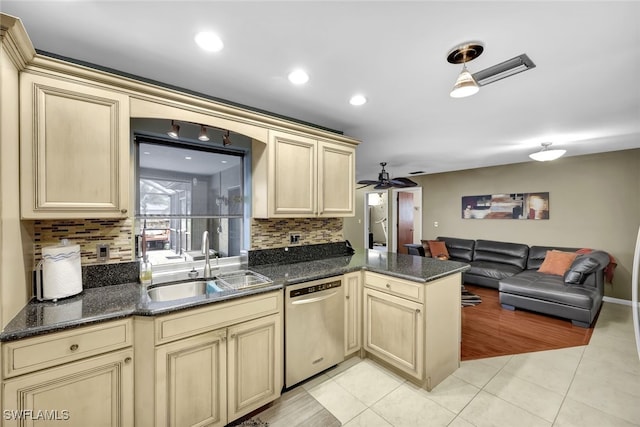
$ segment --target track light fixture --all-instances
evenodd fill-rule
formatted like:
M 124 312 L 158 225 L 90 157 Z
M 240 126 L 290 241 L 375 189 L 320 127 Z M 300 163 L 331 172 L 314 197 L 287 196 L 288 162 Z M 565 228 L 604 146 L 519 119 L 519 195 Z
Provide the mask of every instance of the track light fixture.
M 179 135 L 179 131 L 180 127 L 173 119 L 171 122 L 171 128 L 167 133 L 169 136 L 175 139 L 178 139 Z
M 210 139 L 207 134 L 207 130 L 205 126 L 204 125 L 200 125 L 200 130 L 198 138 L 201 141 L 206 142 L 210 140 Z
M 222 141 L 223 139 L 223 144 L 224 146 L 231 145 L 230 134 L 229 130 L 226 130 L 226 131 L 223 135 Z
M 559 149 L 555 149 L 551 150 L 547 149 L 553 144 L 550 141 L 545 143 L 541 143 L 542 148 L 541 151 L 530 154 L 529 157 L 534 160 L 539 161 L 551 161 L 557 159 L 566 153 L 566 150 Z

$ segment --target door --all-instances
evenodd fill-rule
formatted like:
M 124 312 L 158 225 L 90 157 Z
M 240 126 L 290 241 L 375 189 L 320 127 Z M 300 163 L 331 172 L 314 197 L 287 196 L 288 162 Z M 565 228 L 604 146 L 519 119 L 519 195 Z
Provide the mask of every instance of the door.
M 60 425 L 72 427 L 78 426 L 113 427 L 133 426 L 133 351 L 128 349 L 67 364 L 10 379 L 4 382 L 3 399 L 3 417 L 5 426 Z M 9 415 L 14 412 L 25 416 L 20 420 Z
M 223 426 L 227 424 L 226 385 L 226 329 L 199 335 L 160 346 L 156 348 L 156 426 Z
M 377 291 L 365 287 L 363 292 L 364 306 L 364 346 L 365 350 L 377 356 L 418 379 L 422 379 L 424 362 L 423 341 L 424 343 L 423 305 L 418 303 Z
M 234 420 L 262 406 L 278 397 L 282 388 L 283 367 L 282 362 L 282 336 L 281 317 L 278 313 L 251 321 L 245 322 L 229 328 L 228 353 L 228 410 L 229 420 Z
M 408 248 L 404 248 L 404 244 L 409 244 L 413 243 L 414 219 L 414 208 L 413 193 L 409 192 L 397 192 L 398 213 L 397 236 L 397 253 L 408 253 Z

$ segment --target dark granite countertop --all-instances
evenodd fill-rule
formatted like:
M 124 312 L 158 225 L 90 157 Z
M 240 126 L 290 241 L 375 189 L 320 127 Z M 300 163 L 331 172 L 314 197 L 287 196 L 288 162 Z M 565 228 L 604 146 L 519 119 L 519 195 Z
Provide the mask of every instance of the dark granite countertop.
M 281 289 L 288 285 L 335 276 L 364 269 L 396 277 L 424 283 L 468 269 L 467 264 L 408 255 L 394 254 L 370 250 L 360 253 L 317 260 L 291 263 L 256 265 L 248 268 L 273 280 L 272 285 L 241 291 L 229 291 L 173 301 L 163 302 L 150 301 L 145 289 L 139 283 L 129 283 L 98 287 L 86 287 L 81 294 L 56 302 L 42 302 L 32 299 L 10 322 L 0 334 L 0 341 L 10 341 L 62 330 L 135 315 L 153 316 Z

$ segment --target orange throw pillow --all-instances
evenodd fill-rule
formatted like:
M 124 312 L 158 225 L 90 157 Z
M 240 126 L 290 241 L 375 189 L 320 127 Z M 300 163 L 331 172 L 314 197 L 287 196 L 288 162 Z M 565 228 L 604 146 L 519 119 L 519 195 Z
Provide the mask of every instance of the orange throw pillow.
M 446 245 L 444 241 L 432 240 L 428 240 L 428 244 L 432 257 L 440 259 L 449 259 L 449 254 Z
M 577 253 L 565 252 L 556 250 L 546 251 L 545 259 L 537 271 L 542 273 L 562 276 L 571 266 L 578 254 Z

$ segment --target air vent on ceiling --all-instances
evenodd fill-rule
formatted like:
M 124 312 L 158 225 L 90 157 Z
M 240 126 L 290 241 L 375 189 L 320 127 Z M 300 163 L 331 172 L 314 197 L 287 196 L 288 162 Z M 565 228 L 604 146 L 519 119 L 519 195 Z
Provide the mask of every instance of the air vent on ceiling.
M 530 58 L 526 54 L 522 54 L 511 59 L 477 72 L 473 74 L 473 77 L 479 86 L 483 86 L 530 69 L 536 66 Z

